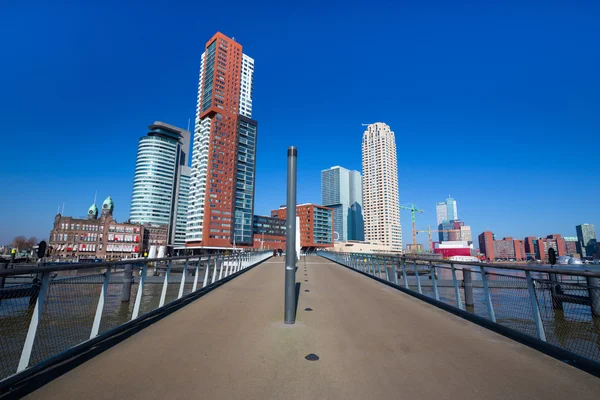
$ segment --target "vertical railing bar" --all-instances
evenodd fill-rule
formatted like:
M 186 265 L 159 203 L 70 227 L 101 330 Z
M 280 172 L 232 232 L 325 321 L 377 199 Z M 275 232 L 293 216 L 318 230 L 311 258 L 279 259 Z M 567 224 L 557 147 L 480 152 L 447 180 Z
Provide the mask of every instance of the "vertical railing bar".
M 32 349 L 34 344 L 38 326 L 39 324 L 44 310 L 45 302 L 49 286 L 49 281 L 50 273 L 44 272 L 42 276 L 42 280 L 36 303 L 30 322 L 27 334 L 21 355 L 17 369 L 17 373 L 28 367 L 30 361 Z
M 435 299 L 438 301 L 440 300 L 436 277 L 435 268 L 430 260 L 429 264 L 430 268 L 430 273 L 433 285 Z
M 405 288 L 410 290 L 407 277 L 406 266 L 406 260 L 404 257 L 402 260 L 402 271 L 404 282 Z
M 179 291 L 178 296 L 177 298 L 180 299 L 183 295 L 185 283 L 187 276 L 187 274 L 188 260 L 185 260 L 183 268 L 182 278 L 181 279 Z
M 203 288 L 207 286 L 210 273 L 210 268 L 211 264 L 210 261 L 210 257 L 208 257 L 206 261 L 205 269 L 204 271 Z
M 484 293 L 486 300 L 489 316 L 490 314 L 490 319 L 494 322 L 496 322 L 496 319 L 494 311 L 492 302 L 491 295 L 488 284 L 485 268 L 482 266 L 480 266 L 482 281 L 484 289 Z
M 456 271 L 455 267 L 453 263 L 450 264 L 455 292 L 456 299 L 458 307 L 460 310 L 464 310 L 464 306 L 463 306 L 461 298 L 457 279 L 456 275 Z
M 104 281 L 101 290 L 94 319 L 90 335 L 90 339 L 91 339 L 97 336 L 99 331 L 102 315 L 109 284 L 111 274 L 109 266 L 104 274 Z
M 223 277 L 223 270 L 224 260 L 224 256 L 220 256 L 222 257 L 219 257 L 219 276 L 218 280 L 221 280 Z
M 201 261 L 200 262 L 201 257 L 200 256 L 197 264 L 195 268 L 194 282 L 193 283 L 192 292 L 195 292 L 197 289 L 198 282 L 200 269 L 200 265 Z
M 217 255 L 214 259 L 214 266 L 212 278 L 211 283 L 212 284 L 216 281 L 218 265 L 218 257 Z
M 132 321 L 138 317 L 141 304 L 142 294 L 143 296 L 143 291 L 146 279 L 147 268 L 147 264 L 144 262 L 141 272 L 140 279 L 137 292 L 134 306 L 131 319 Z
M 544 330 L 543 322 L 541 316 L 533 282 L 533 279 L 529 270 L 525 270 L 526 277 L 529 294 L 530 299 L 534 318 L 539 339 L 546 342 L 545 328 Z
M 166 298 L 167 291 L 168 285 L 168 280 L 170 275 L 171 267 L 171 261 L 167 261 L 167 268 L 164 281 L 159 304 L 159 308 L 163 306 L 164 306 Z
M 420 281 L 419 273 L 418 272 L 418 268 L 416 260 L 414 260 L 414 266 L 415 274 L 417 282 L 418 290 L 419 294 L 422 294 L 422 289 Z
M 382 275 L 381 268 L 381 264 L 383 260 L 383 258 L 380 258 L 378 261 L 378 272 L 377 277 L 380 278 L 381 278 L 381 273 Z
M 392 266 L 391 266 L 394 278 L 394 283 L 397 287 L 398 283 L 398 277 L 397 264 L 395 259 L 393 257 L 392 260 Z

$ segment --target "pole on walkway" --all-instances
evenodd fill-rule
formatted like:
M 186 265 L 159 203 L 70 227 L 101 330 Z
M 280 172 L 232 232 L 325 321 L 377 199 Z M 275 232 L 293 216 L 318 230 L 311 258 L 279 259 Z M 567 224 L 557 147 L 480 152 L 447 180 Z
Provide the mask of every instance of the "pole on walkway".
M 287 195 L 286 226 L 286 249 L 285 272 L 285 309 L 284 322 L 287 324 L 295 324 L 296 309 L 296 279 L 295 275 L 296 263 L 296 201 L 297 149 L 293 146 L 288 147 L 287 170 Z

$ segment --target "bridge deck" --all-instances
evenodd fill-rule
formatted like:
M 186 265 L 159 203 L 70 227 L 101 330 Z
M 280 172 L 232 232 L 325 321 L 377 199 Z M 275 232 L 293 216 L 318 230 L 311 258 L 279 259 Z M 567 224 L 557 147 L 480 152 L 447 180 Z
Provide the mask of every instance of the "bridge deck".
M 213 399 L 389 399 L 393 398 L 424 399 L 597 399 L 600 392 L 600 380 L 533 350 L 321 258 L 309 257 L 305 264 L 300 260 L 297 277 L 301 284 L 296 325 L 283 325 L 283 266 L 281 258 L 271 259 L 58 378 L 30 395 L 34 398 L 53 399 L 73 398 L 180 399 L 202 398 Z M 307 362 L 305 355 L 316 353 L 321 360 Z M 304 311 L 309 306 L 313 312 Z

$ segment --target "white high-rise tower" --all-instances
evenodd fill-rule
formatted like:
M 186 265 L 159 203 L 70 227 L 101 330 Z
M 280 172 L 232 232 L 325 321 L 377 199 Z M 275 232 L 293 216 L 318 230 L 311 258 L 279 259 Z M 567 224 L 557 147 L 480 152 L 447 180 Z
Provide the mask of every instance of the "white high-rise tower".
M 397 160 L 395 138 L 394 133 L 387 124 L 379 122 L 367 126 L 363 136 L 362 147 L 363 181 L 363 205 L 365 240 L 386 246 L 392 251 L 402 251 L 402 232 L 400 218 Z

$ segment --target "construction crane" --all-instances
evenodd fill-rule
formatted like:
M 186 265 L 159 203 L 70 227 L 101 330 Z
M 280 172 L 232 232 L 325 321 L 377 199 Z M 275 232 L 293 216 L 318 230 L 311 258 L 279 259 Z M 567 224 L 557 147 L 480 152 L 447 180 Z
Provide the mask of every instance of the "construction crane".
M 424 211 L 415 206 L 412 202 L 408 205 L 400 205 L 401 210 L 402 209 L 411 211 L 412 229 L 412 242 L 414 247 L 416 248 L 416 233 L 417 235 L 416 226 L 415 212 L 423 213 Z
M 434 232 L 460 232 L 460 230 L 459 229 L 445 230 L 432 230 L 430 229 L 430 225 L 428 225 L 428 229 L 426 230 L 418 230 L 415 232 L 426 232 L 428 233 L 429 247 L 430 251 L 433 252 L 433 242 L 431 233 Z

